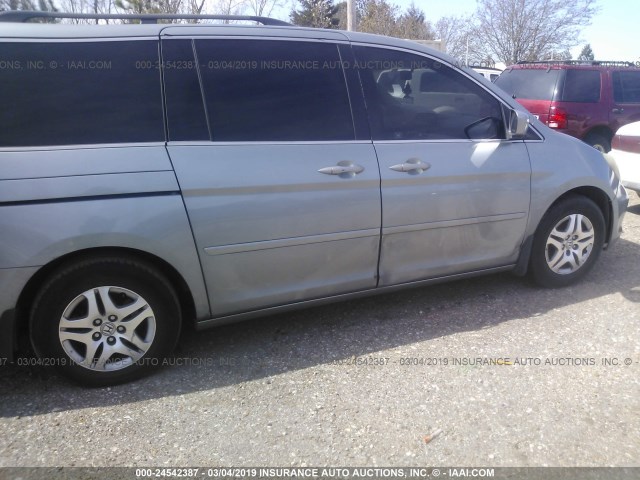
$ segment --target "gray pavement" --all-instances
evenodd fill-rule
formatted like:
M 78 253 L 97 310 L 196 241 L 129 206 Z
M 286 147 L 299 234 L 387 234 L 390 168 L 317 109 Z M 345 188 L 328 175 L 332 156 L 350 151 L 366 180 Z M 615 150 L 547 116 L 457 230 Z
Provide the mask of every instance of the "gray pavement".
M 545 291 L 507 273 L 331 305 L 184 335 L 170 366 L 136 383 L 101 389 L 81 389 L 44 368 L 13 365 L 0 368 L 0 466 L 495 466 L 640 466 L 640 202 L 634 193 L 624 224 L 625 231 L 619 243 L 604 255 L 586 280 L 574 287 Z

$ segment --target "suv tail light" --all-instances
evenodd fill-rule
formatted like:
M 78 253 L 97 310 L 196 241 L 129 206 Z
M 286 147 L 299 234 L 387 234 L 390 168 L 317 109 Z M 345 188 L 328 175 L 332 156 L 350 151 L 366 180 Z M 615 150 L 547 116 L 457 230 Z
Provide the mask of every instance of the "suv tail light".
M 550 108 L 547 124 L 550 128 L 561 129 L 568 129 L 567 112 L 561 108 L 552 105 Z

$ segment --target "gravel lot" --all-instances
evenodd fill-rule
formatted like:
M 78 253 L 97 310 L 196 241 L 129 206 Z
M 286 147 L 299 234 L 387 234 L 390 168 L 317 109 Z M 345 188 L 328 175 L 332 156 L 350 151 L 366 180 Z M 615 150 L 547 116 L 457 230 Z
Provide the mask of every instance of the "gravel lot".
M 67 382 L 48 369 L 13 365 L 0 369 L 0 466 L 469 466 L 640 466 L 640 200 L 633 192 L 622 238 L 613 250 L 604 253 L 591 275 L 576 287 L 542 291 L 523 279 L 501 274 L 332 305 L 184 335 L 172 365 L 137 383 L 102 389 L 83 389 Z M 476 358 L 520 360 L 520 365 L 477 365 Z M 442 431 L 431 440 L 426 436 Z

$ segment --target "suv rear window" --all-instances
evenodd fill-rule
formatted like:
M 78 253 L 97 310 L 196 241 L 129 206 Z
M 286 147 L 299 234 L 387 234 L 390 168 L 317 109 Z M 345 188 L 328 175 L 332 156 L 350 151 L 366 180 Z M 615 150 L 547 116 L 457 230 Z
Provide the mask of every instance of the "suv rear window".
M 601 85 L 601 75 L 599 71 L 595 70 L 569 69 L 565 72 L 564 85 L 562 91 L 562 101 L 571 102 L 597 103 L 600 99 Z
M 507 93 L 518 98 L 537 100 L 554 100 L 556 89 L 560 75 L 561 70 L 555 69 L 508 69 L 499 76 L 495 83 Z
M 32 43 L 4 43 L 0 57 L 10 68 L 4 69 L 0 79 L 0 147 L 24 146 L 42 146 L 163 141 L 164 137 L 160 75 L 158 68 L 158 41 L 114 41 L 110 42 Z

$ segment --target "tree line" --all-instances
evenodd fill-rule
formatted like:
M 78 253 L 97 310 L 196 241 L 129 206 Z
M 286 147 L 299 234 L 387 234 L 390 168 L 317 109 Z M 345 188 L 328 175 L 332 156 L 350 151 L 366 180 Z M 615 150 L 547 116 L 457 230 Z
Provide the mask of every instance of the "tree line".
M 416 40 L 442 40 L 448 53 L 463 62 L 485 65 L 503 61 L 507 65 L 523 61 L 560 60 L 571 59 L 570 49 L 580 44 L 580 30 L 590 24 L 592 16 L 598 11 L 594 0 L 477 0 L 477 10 L 468 16 L 447 16 L 437 19 L 427 19 L 425 12 L 412 3 L 404 12 L 388 0 L 356 0 L 356 23 L 358 31 Z M 346 29 L 346 1 L 333 4 L 333 0 L 298 0 L 298 8 L 291 12 L 290 19 L 295 25 L 327 28 Z M 588 52 L 593 55 L 589 46 Z
M 197 14 L 243 15 L 272 16 L 276 11 L 284 6 L 286 0 L 0 0 L 0 11 L 11 10 L 28 10 L 73 13 L 104 14 L 118 13 L 145 14 Z M 87 20 L 62 20 L 68 23 L 87 23 Z M 101 22 L 122 23 L 119 21 L 102 21 Z

